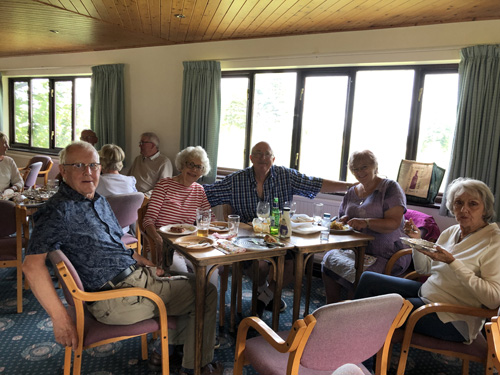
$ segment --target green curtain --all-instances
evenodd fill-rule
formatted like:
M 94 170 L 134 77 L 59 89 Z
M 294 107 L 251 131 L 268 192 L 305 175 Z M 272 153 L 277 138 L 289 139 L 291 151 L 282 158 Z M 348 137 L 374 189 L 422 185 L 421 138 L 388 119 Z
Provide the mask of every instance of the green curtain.
M 500 45 L 480 45 L 462 49 L 459 67 L 459 93 L 457 113 L 457 124 L 455 132 L 453 148 L 449 171 L 448 184 L 457 177 L 468 177 L 480 180 L 488 185 L 496 198 L 495 209 L 498 218 L 500 218 L 500 82 Z M 443 203 L 439 214 L 445 215 L 447 211 Z
M 5 132 L 3 128 L 3 89 L 2 78 L 2 74 L 0 71 L 0 131 L 4 131 Z
M 201 180 L 202 183 L 214 183 L 217 171 L 217 159 L 220 121 L 221 103 L 220 84 L 221 86 L 221 74 L 220 63 L 216 61 L 193 61 L 191 62 L 183 62 L 184 69 L 183 78 L 182 104 L 181 125 L 181 135 L 180 146 L 181 150 L 189 146 L 202 146 L 207 152 L 210 161 L 211 169 L 210 173 Z
M 91 127 L 97 134 L 99 141 L 95 148 L 99 149 L 102 145 L 110 143 L 118 145 L 125 150 L 125 115 L 124 92 L 124 64 L 115 64 L 111 65 L 102 65 L 92 67 L 91 91 Z

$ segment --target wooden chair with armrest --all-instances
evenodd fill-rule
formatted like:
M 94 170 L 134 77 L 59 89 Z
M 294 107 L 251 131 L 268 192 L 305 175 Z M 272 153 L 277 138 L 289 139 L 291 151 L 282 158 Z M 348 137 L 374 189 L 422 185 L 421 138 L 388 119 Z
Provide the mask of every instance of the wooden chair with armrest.
M 411 303 L 396 294 L 385 295 L 350 301 L 346 301 L 322 306 L 302 321 L 298 320 L 306 325 L 303 337 L 295 338 L 300 334 L 293 331 L 290 335 L 286 332 L 275 333 L 258 318 L 254 317 L 245 318 L 240 324 L 236 341 L 234 375 L 242 375 L 243 364 L 251 364 L 258 373 L 269 375 L 313 375 L 331 373 L 346 363 L 354 363 L 362 369 L 366 375 L 370 372 L 360 363 L 377 354 L 376 375 L 387 375 L 389 347 L 394 330 L 403 325 L 412 307 Z M 255 328 L 262 336 L 246 339 L 247 325 Z M 295 330 L 301 329 L 294 325 Z
M 26 207 L 17 206 L 14 202 L 4 200 L 0 200 L 0 268 L 16 267 L 17 289 L 17 312 L 22 314 L 23 306 L 23 293 L 22 252 L 23 248 L 27 246 L 29 238 L 29 232 Z
M 432 303 L 420 307 L 413 312 L 409 317 L 404 329 L 397 330 L 394 335 L 393 342 L 401 342 L 401 351 L 397 373 L 399 375 L 405 375 L 406 364 L 410 347 L 416 348 L 427 351 L 462 359 L 462 375 L 469 374 L 469 361 L 475 361 L 487 365 L 488 349 L 486 340 L 481 331 L 474 341 L 470 344 L 454 342 L 438 339 L 414 332 L 414 328 L 419 319 L 428 314 L 440 312 L 444 312 L 478 317 L 489 319 L 497 315 L 499 309 L 492 309 L 478 308 L 442 303 Z
M 28 163 L 26 167 L 20 168 L 19 169 L 21 173 L 28 169 L 30 165 L 37 162 L 41 162 L 42 164 L 40 169 L 38 172 L 37 177 L 43 177 L 44 181 L 44 186 L 46 186 L 48 182 L 48 175 L 52 168 L 53 164 L 52 158 L 50 156 L 42 155 L 37 155 L 33 157 L 32 157 Z
M 161 298 L 152 292 L 142 288 L 126 288 L 97 292 L 85 292 L 79 277 L 74 267 L 61 250 L 56 250 L 49 253 L 48 257 L 53 266 L 64 293 L 68 305 L 67 310 L 75 322 L 78 335 L 78 346 L 74 350 L 73 374 L 80 375 L 83 350 L 89 348 L 111 343 L 134 337 L 141 336 L 141 355 L 143 360 L 148 359 L 147 340 L 147 334 L 160 331 L 162 364 L 162 374 L 169 375 L 168 334 L 168 328 L 176 328 L 175 322 L 167 320 L 167 314 L 165 305 Z M 145 320 L 134 324 L 124 325 L 110 325 L 99 322 L 91 315 L 87 308 L 87 303 L 117 298 L 129 297 L 130 296 L 141 296 L 149 299 L 158 307 L 159 317 Z M 64 375 L 69 375 L 71 367 L 72 347 L 65 347 Z

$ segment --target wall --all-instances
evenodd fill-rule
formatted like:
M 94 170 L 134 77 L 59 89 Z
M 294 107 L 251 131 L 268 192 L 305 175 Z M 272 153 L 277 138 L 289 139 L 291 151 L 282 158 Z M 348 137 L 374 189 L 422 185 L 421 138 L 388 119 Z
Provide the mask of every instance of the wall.
M 479 21 L 473 22 L 354 32 L 348 32 L 287 37 L 204 43 L 121 50 L 80 53 L 0 58 L 0 70 L 4 77 L 4 87 L 7 87 L 7 77 L 13 75 L 60 74 L 91 73 L 91 66 L 104 64 L 125 63 L 126 117 L 125 132 L 127 143 L 126 151 L 128 165 L 139 152 L 138 143 L 141 132 L 148 130 L 157 132 L 161 139 L 161 150 L 173 159 L 179 150 L 183 61 L 212 59 L 221 61 L 223 70 L 308 66 L 376 65 L 392 63 L 403 63 L 458 62 L 460 49 L 466 46 L 479 44 L 500 43 L 500 21 Z M 6 96 L 4 96 L 4 108 L 8 108 Z M 8 125 L 8 118 L 5 112 L 4 124 Z

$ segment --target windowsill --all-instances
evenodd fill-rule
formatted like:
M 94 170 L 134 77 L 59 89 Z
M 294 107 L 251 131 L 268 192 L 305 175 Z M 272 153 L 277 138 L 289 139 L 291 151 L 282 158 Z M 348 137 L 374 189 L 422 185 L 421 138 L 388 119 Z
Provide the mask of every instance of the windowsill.
M 26 154 L 39 155 L 59 156 L 59 151 L 52 150 L 48 150 L 40 149 L 41 150 L 34 149 L 30 149 L 20 148 L 14 146 L 9 148 L 9 151 Z

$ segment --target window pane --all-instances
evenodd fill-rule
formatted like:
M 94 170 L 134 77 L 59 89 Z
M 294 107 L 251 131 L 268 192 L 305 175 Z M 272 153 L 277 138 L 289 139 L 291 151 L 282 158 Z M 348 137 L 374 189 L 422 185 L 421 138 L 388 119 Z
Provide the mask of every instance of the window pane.
M 241 169 L 244 167 L 244 158 L 245 136 L 247 109 L 247 102 L 248 78 L 223 78 L 221 82 L 221 120 L 219 138 L 218 160 L 217 165 L 228 168 Z
M 57 81 L 55 84 L 55 146 L 62 148 L 71 143 L 72 139 L 72 89 L 73 83 L 70 81 Z
M 49 83 L 49 79 L 34 79 L 31 81 L 32 89 L 32 147 L 48 148 L 50 147 L 49 138 Z
M 426 74 L 424 84 L 417 156 L 417 161 L 424 162 L 434 162 L 439 166 L 447 170 L 443 180 L 446 182 L 449 165 L 454 132 L 456 124 L 456 115 L 458 92 L 458 74 Z M 443 184 L 441 191 L 444 190 Z
M 29 87 L 28 82 L 14 82 L 14 122 L 15 134 L 10 141 L 15 141 L 16 143 L 29 144 Z
M 349 153 L 366 149 L 373 151 L 378 160 L 380 174 L 396 181 L 401 159 L 405 159 L 414 75 L 414 70 L 386 70 L 384 71 L 361 71 L 357 73 L 356 80 L 351 139 Z M 348 171 L 347 181 L 354 181 L 353 175 Z
M 91 78 L 75 78 L 75 85 L 76 125 L 75 123 L 76 131 L 76 137 L 78 140 L 81 131 L 86 129 L 90 129 L 90 92 Z
M 330 179 L 338 180 L 340 175 L 340 157 L 342 149 L 345 117 L 345 110 L 347 94 L 348 76 L 333 76 L 323 77 L 306 77 L 301 135 L 300 158 L 300 171 L 311 176 L 315 176 Z M 329 162 L 325 164 L 323 159 L 326 151 Z M 319 154 L 323 162 L 318 162 Z
M 280 165 L 289 166 L 290 162 L 291 146 L 295 100 L 296 80 L 296 73 L 266 73 L 266 74 L 255 74 L 255 85 L 251 142 L 251 146 L 261 141 L 265 141 L 270 144 L 276 157 L 275 164 Z

